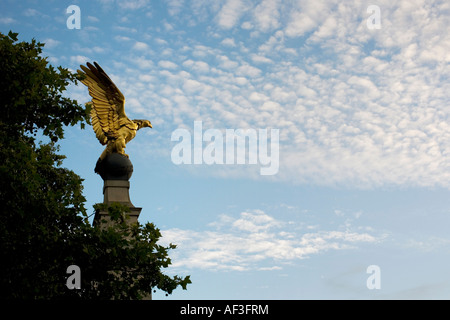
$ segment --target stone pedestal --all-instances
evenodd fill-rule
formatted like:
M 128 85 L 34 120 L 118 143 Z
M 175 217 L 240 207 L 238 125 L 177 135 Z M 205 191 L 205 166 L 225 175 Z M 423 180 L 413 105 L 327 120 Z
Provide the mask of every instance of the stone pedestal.
M 131 212 L 125 213 L 130 217 L 126 221 L 131 224 L 138 222 L 138 218 L 142 208 L 135 207 L 131 202 L 129 194 L 130 184 L 129 180 L 133 171 L 133 167 L 131 162 L 126 156 L 114 153 L 105 157 L 103 161 L 98 161 L 94 171 L 102 177 L 104 183 L 103 190 L 104 198 L 103 203 L 106 204 L 119 203 L 128 206 Z M 99 225 L 102 227 L 106 227 L 112 223 L 108 212 L 103 210 L 97 210 L 94 217 L 94 225 Z M 144 300 L 151 300 L 152 296 L 151 292 L 146 297 L 145 295 Z
M 129 192 L 130 184 L 129 180 L 133 171 L 133 167 L 130 160 L 126 156 L 115 153 L 109 155 L 102 161 L 97 163 L 95 170 L 102 178 L 104 181 L 103 191 L 104 197 L 103 203 L 105 204 L 120 203 L 129 207 L 130 209 L 128 223 L 136 223 L 142 208 L 135 207 L 130 200 Z M 104 220 L 109 223 L 110 219 L 107 211 L 97 210 L 94 219 L 94 224 L 97 224 Z

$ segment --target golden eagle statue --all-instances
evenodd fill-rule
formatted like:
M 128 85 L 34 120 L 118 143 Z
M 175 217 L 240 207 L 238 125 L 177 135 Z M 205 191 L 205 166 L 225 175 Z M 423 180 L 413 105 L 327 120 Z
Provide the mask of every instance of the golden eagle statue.
M 127 156 L 124 151 L 126 144 L 135 137 L 137 130 L 146 127 L 152 128 L 151 122 L 147 120 L 131 120 L 127 117 L 124 109 L 125 101 L 124 96 L 102 68 L 95 61 L 93 65 L 88 62 L 87 67 L 82 65 L 80 66 L 83 71 L 77 70 L 82 77 L 81 82 L 88 87 L 89 93 L 92 98 L 91 102 L 92 106 L 90 115 L 93 128 L 98 139 L 102 145 L 106 145 L 105 149 L 101 155 L 98 163 L 102 161 L 108 154 L 115 153 L 121 154 Z

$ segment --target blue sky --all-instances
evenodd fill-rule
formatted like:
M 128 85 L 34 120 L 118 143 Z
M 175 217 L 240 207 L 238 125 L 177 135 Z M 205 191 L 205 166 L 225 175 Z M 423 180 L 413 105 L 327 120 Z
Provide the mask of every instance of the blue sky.
M 193 283 L 186 291 L 178 290 L 168 297 L 156 292 L 154 299 L 450 299 L 450 235 L 450 121 L 449 117 L 450 7 L 447 1 L 393 1 L 165 0 L 20 1 L 0 0 L 0 32 L 19 31 L 19 39 L 28 41 L 34 38 L 46 44 L 44 54 L 51 64 L 75 70 L 87 62 L 97 61 L 125 95 L 127 115 L 132 119 L 150 119 L 154 129 L 142 129 L 126 149 L 134 166 L 130 193 L 133 204 L 142 208 L 140 222 L 153 221 L 163 232 L 163 243 L 173 242 L 179 246 L 171 254 L 173 264 L 167 274 L 191 275 Z M 194 121 L 202 121 L 203 130 L 214 129 L 224 132 L 228 129 L 279 130 L 279 171 L 272 175 L 260 175 L 261 164 L 174 164 L 170 154 L 177 143 L 170 139 L 176 129 L 194 130 Z M 83 177 L 87 208 L 102 200 L 102 179 L 92 171 L 102 149 L 91 129 L 68 128 L 60 152 L 68 156 L 63 164 Z M 81 29 L 69 29 L 66 23 L 70 15 L 66 10 L 72 4 L 81 9 Z M 81 84 L 69 88 L 67 95 L 83 103 L 90 100 L 87 89 Z M 380 266 L 380 289 L 369 289 L 367 267 Z M 369 28 L 373 11 L 367 10 L 372 4 L 380 9 L 379 28 Z

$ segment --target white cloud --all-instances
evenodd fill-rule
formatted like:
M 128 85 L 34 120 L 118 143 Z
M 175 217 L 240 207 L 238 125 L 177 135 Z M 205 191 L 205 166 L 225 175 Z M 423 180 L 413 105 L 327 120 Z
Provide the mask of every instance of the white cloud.
M 224 69 L 228 69 L 235 70 L 239 65 L 239 63 L 235 61 L 231 60 L 231 59 L 224 55 L 221 55 L 216 58 L 220 61 L 220 62 L 219 66 Z
M 225 29 L 229 29 L 235 26 L 239 21 L 241 16 L 248 10 L 248 6 L 246 5 L 245 1 L 241 0 L 227 0 L 221 9 L 217 16 L 217 21 L 219 26 Z
M 429 236 L 425 238 L 420 237 L 419 241 L 417 238 L 412 238 L 404 240 L 405 242 L 399 245 L 408 249 L 412 248 L 413 249 L 426 252 L 440 251 L 439 252 L 447 251 L 447 253 L 450 246 L 450 240 L 446 238 L 443 238 L 435 236 Z
M 306 227 L 302 232 L 300 226 L 290 221 L 280 221 L 260 210 L 256 210 L 248 212 L 243 212 L 236 218 L 226 215 L 221 215 L 218 222 L 209 225 L 217 230 L 197 232 L 192 230 L 170 229 L 162 231 L 162 244 L 176 243 L 178 249 L 171 254 L 174 268 L 195 268 L 215 270 L 232 270 L 239 271 L 261 269 L 281 269 L 283 264 L 299 259 L 304 259 L 316 254 L 330 250 L 338 250 L 355 248 L 365 243 L 376 243 L 383 240 L 384 236 L 376 236 L 366 233 L 355 232 L 347 230 L 337 230 L 312 232 Z
M 22 13 L 26 16 L 29 17 L 38 16 L 43 15 L 37 10 L 32 8 L 28 8 Z
M 97 17 L 88 15 L 87 18 L 88 21 L 93 22 L 95 23 L 100 21 Z
M 162 60 L 158 62 L 158 65 L 163 68 L 166 69 L 176 69 L 178 66 L 174 63 L 170 61 L 164 60 Z
M 279 224 L 275 220 L 275 219 L 267 215 L 261 210 L 255 210 L 255 212 L 242 212 L 241 217 L 233 222 L 232 226 L 238 230 L 256 233 L 261 231 L 266 230 Z
M 50 49 L 54 48 L 60 44 L 60 41 L 54 39 L 48 38 L 46 39 L 45 39 L 41 42 L 45 43 L 45 47 L 46 49 Z
M 72 64 L 76 64 L 78 65 L 82 64 L 86 64 L 86 62 L 93 61 L 88 58 L 88 57 L 80 55 L 75 55 L 77 56 L 72 56 L 70 57 L 70 61 Z
M 166 45 L 169 43 L 165 40 L 160 38 L 155 38 L 155 42 L 160 45 Z
M 233 38 L 224 38 L 226 39 L 222 40 L 221 44 L 225 46 L 231 47 L 235 47 L 236 46 L 235 42 Z
M 194 119 L 201 119 L 218 129 L 271 127 L 280 129 L 280 171 L 273 179 L 286 180 L 297 183 L 338 184 L 368 187 L 388 184 L 429 185 L 450 185 L 450 112 L 448 108 L 450 85 L 446 79 L 449 70 L 450 34 L 443 1 L 429 5 L 382 2 L 382 29 L 369 31 L 364 21 L 368 16 L 365 5 L 357 1 L 303 1 L 291 8 L 284 2 L 259 2 L 252 7 L 247 1 L 227 1 L 220 5 L 204 1 L 191 6 L 200 6 L 197 11 L 217 18 L 219 40 L 225 46 L 212 47 L 208 41 L 189 39 L 178 45 L 165 40 L 152 51 L 146 43 L 136 42 L 132 54 L 124 59 L 129 63 L 121 68 L 127 72 L 125 84 L 130 87 L 138 76 L 147 86 L 135 90 L 135 97 L 145 107 L 150 100 L 155 102 L 147 112 L 174 126 L 165 130 L 173 130 L 179 125 L 192 129 Z M 225 168 L 218 166 L 191 168 L 185 170 L 228 177 L 240 175 L 261 180 L 252 167 L 229 166 Z M 235 30 L 223 31 L 221 27 L 238 28 L 244 15 L 246 21 L 256 29 L 264 25 L 267 33 L 241 41 Z M 298 27 L 295 21 L 301 14 L 308 15 L 310 20 L 300 20 Z M 255 18 L 257 12 L 267 13 L 267 17 L 260 21 Z M 411 17 L 427 17 L 425 21 L 411 22 Z M 167 143 L 157 146 L 170 154 Z M 115 36 L 117 40 L 130 41 L 128 37 Z M 231 18 L 238 8 L 245 8 Z
M 182 10 L 184 4 L 184 0 L 169 0 L 168 3 L 168 13 L 173 16 L 174 15 L 178 15 Z
M 16 22 L 16 20 L 10 17 L 0 17 L 0 24 L 11 24 Z
M 114 26 L 113 29 L 123 32 L 134 33 L 138 32 L 137 31 L 137 29 L 135 28 L 120 26 Z
M 114 37 L 115 40 L 120 42 L 129 41 L 131 40 L 131 38 L 124 36 L 122 36 L 118 35 Z
M 127 109 L 132 111 L 134 113 L 143 113 L 144 111 L 143 107 L 139 100 L 137 98 L 133 97 L 130 98 L 126 100 L 126 105 Z
M 139 57 L 134 56 L 130 58 L 130 62 L 137 66 L 140 70 L 145 70 L 154 68 L 154 63 L 153 61 L 142 56 L 137 56 Z M 128 65 L 128 67 L 131 67 L 131 65 Z
M 262 0 L 256 7 L 253 12 L 254 18 L 259 30 L 265 32 L 278 28 L 280 25 L 279 21 L 280 17 L 279 9 L 281 2 L 280 0 Z
M 262 72 L 259 68 L 252 66 L 248 64 L 244 64 L 244 65 L 239 66 L 236 71 L 236 74 L 243 76 L 247 76 L 252 78 L 260 76 Z
M 54 66 L 59 64 L 59 59 L 55 57 L 49 56 L 48 59 L 49 63 L 53 65 L 54 65 Z
M 194 71 L 205 73 L 207 73 L 210 71 L 210 67 L 206 62 L 200 61 L 195 61 L 190 59 L 183 62 L 183 66 L 187 67 L 193 70 Z
M 133 44 L 133 49 L 136 50 L 141 51 L 145 51 L 149 49 L 149 47 L 146 43 L 142 42 L 136 41 L 134 45 Z
M 300 8 L 291 12 L 288 23 L 286 27 L 286 35 L 292 37 L 296 37 L 303 36 L 304 34 L 313 30 L 322 24 L 322 23 L 328 15 L 333 5 L 332 1 L 316 1 L 312 2 L 308 1 L 299 2 Z
M 256 62 L 257 63 L 272 63 L 274 62 L 270 59 L 262 55 L 254 54 L 252 54 L 251 57 L 252 61 Z
M 148 6 L 149 4 L 149 0 L 119 0 L 121 1 L 117 1 L 118 5 L 122 8 L 125 9 L 134 10 L 141 9 Z
M 247 21 L 246 21 L 242 23 L 241 28 L 245 30 L 249 30 L 253 28 L 253 24 L 251 22 Z
M 156 78 L 153 76 L 145 74 L 141 74 L 140 76 L 139 74 L 139 80 L 143 82 L 152 82 L 156 81 Z

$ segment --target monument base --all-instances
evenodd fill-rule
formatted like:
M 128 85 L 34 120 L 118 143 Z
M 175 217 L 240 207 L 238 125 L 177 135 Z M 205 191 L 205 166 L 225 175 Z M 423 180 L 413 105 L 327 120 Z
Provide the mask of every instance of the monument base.
M 129 218 L 125 220 L 129 224 L 137 223 L 142 208 L 136 207 L 132 204 L 129 194 L 130 184 L 129 180 L 133 171 L 133 167 L 128 157 L 117 153 L 113 153 L 105 157 L 102 161 L 98 161 L 95 168 L 95 172 L 101 176 L 104 182 L 103 189 L 103 194 L 104 196 L 103 203 L 109 205 L 115 203 L 119 203 L 128 207 L 130 212 L 125 213 Z M 107 228 L 115 223 L 111 218 L 107 210 L 97 210 L 95 213 L 93 224 L 102 228 Z M 142 300 L 152 300 L 152 295 L 150 291 Z
M 130 223 L 136 223 L 142 208 L 138 208 L 133 205 L 130 199 L 129 192 L 130 184 L 129 180 L 133 171 L 133 167 L 131 162 L 127 156 L 117 153 L 113 153 L 108 155 L 102 160 L 99 159 L 96 165 L 95 170 L 102 178 L 104 181 L 103 191 L 104 197 L 103 203 L 106 204 L 119 203 L 128 206 L 131 210 L 127 214 L 130 218 L 126 220 Z M 94 219 L 94 224 L 98 224 L 102 221 L 109 223 L 110 219 L 108 212 L 103 210 L 97 210 Z

